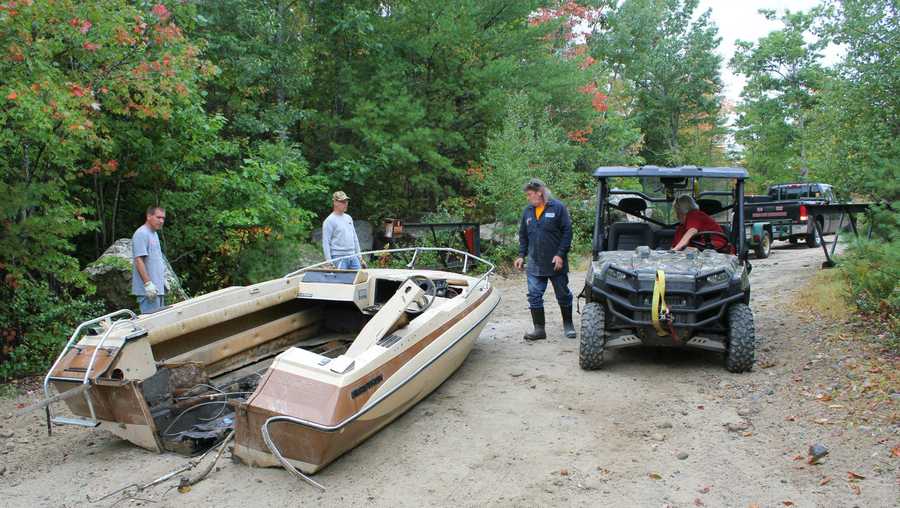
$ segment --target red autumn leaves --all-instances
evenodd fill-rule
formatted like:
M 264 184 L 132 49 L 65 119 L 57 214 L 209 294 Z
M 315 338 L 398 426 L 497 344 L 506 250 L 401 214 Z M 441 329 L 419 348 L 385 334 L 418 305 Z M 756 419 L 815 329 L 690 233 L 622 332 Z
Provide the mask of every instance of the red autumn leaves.
M 102 162 L 96 159 L 91 167 L 83 171 L 85 175 L 108 174 L 106 175 L 113 173 L 118 170 L 119 165 L 118 161 L 114 159 L 111 159 L 106 162 Z

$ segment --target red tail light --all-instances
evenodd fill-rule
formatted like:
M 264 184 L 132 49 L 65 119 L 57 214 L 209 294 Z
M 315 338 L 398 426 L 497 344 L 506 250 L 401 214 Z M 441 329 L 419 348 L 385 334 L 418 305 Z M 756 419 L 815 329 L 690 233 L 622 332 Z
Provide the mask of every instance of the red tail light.
M 799 210 L 800 218 L 799 218 L 801 222 L 806 222 L 808 219 L 808 214 L 805 205 L 800 205 Z

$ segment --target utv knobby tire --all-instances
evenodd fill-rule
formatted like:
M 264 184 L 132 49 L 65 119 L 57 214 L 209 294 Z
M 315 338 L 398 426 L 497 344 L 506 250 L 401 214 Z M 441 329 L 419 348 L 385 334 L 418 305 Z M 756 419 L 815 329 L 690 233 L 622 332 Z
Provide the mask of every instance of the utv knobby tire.
M 581 327 L 579 357 L 579 366 L 585 370 L 595 370 L 601 368 L 604 358 L 604 349 L 606 340 L 605 323 L 605 310 L 602 305 L 596 302 L 590 302 L 585 305 L 581 318 Z
M 752 311 L 745 303 L 737 303 L 730 306 L 728 310 L 728 341 L 725 359 L 725 367 L 729 372 L 738 373 L 747 372 L 751 370 L 755 362 L 755 350 L 756 342 Z

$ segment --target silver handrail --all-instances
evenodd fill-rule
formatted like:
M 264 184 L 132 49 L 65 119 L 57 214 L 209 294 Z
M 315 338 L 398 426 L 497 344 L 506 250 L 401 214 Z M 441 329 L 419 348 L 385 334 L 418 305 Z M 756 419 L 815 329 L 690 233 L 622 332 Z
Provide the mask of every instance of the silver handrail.
M 112 323 L 101 341 L 100 346 L 111 329 L 115 327 L 117 323 L 127 322 L 133 320 L 137 317 L 134 312 L 128 309 L 121 309 L 96 318 L 82 322 L 75 330 L 70 337 L 65 346 L 49 370 L 43 381 L 43 389 L 46 397 L 50 399 L 49 387 L 49 383 L 51 376 L 74 343 L 80 336 L 85 327 L 99 323 L 106 320 L 110 320 L 114 317 L 120 315 L 128 315 L 127 320 L 120 320 Z M 93 418 L 95 414 L 93 406 L 90 400 L 90 394 L 85 393 L 85 397 Z M 89 374 L 99 347 L 95 351 L 85 377 Z M 49 426 L 50 408 L 48 404 L 46 410 Z
M 467 252 L 447 247 L 408 247 L 406 248 L 400 248 L 366 251 L 354 254 L 338 257 L 301 268 L 285 275 L 284 278 L 292 277 L 302 273 L 308 270 L 334 263 L 336 261 L 360 257 L 365 255 L 406 252 L 413 252 L 413 257 L 407 268 L 412 269 L 417 258 L 420 252 L 447 252 L 464 256 L 464 269 L 468 268 L 468 262 L 469 258 L 479 262 L 488 266 L 488 270 L 482 275 L 470 289 L 469 294 L 472 294 L 477 287 L 489 276 L 495 271 L 495 265 L 486 259 L 479 257 Z

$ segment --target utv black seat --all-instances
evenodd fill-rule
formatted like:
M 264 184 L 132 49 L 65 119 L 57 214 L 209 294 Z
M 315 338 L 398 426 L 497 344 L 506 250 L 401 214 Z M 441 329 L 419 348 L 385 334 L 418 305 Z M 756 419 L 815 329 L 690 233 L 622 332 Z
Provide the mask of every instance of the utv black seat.
M 720 201 L 713 199 L 699 199 L 696 201 L 700 210 L 707 214 L 711 216 L 716 214 L 722 211 L 723 207 Z
M 624 198 L 619 201 L 618 208 L 628 214 L 638 217 L 646 211 L 647 207 L 647 203 L 644 199 L 635 197 Z
M 639 246 L 650 246 L 652 242 L 653 238 L 651 227 L 645 223 L 616 223 L 610 226 L 608 244 L 610 251 L 621 250 L 633 250 Z
M 658 229 L 653 232 L 653 248 L 659 250 L 667 250 L 671 249 L 674 239 L 675 229 Z

